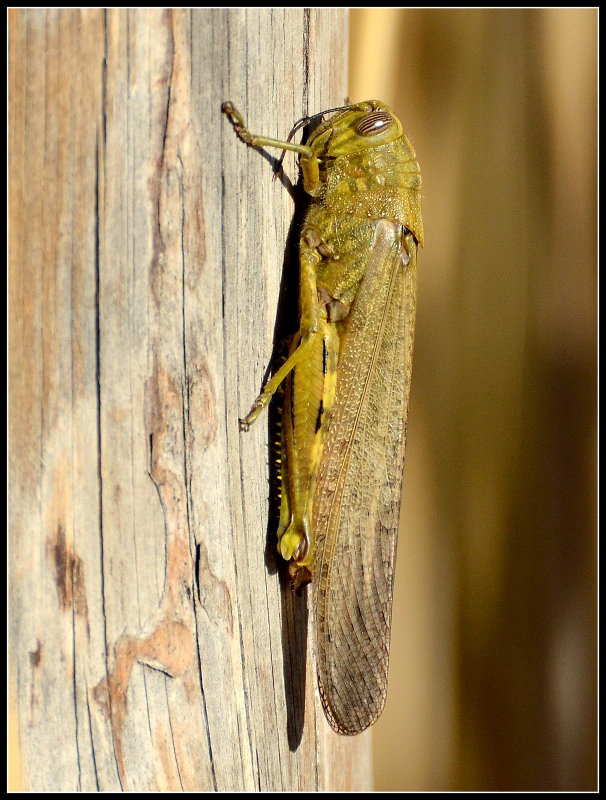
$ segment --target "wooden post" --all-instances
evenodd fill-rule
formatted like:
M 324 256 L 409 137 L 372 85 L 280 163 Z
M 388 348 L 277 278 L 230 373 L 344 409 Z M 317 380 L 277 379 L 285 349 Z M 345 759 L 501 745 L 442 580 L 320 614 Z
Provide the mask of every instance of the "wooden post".
M 291 197 L 262 154 L 241 144 L 219 108 L 225 98 L 236 102 L 254 131 L 282 139 L 297 118 L 342 103 L 346 93 L 347 17 L 342 9 L 12 10 L 10 14 L 10 645 L 10 697 L 17 716 L 22 784 L 29 791 L 236 791 L 370 790 L 369 734 L 341 738 L 328 727 L 319 704 L 305 600 L 296 600 L 277 570 L 268 517 L 268 447 L 266 422 L 241 435 L 237 421 L 254 400 L 270 358 L 286 240 L 294 211 Z M 287 157 L 287 174 L 296 179 L 295 161 Z

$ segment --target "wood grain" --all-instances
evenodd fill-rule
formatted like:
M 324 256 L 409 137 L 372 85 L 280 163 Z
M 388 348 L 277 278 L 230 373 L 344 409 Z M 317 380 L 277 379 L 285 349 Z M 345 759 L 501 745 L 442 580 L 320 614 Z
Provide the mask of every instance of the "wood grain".
M 226 98 L 238 104 L 255 132 L 283 138 L 297 118 L 341 103 L 346 92 L 347 13 L 339 9 L 202 9 L 187 11 L 154 10 L 12 10 L 10 14 L 10 628 L 10 692 L 17 718 L 23 788 L 32 791 L 256 791 L 369 790 L 370 781 L 369 737 L 337 737 L 326 723 L 319 704 L 305 602 L 296 600 L 278 571 L 268 521 L 268 425 L 240 434 L 237 421 L 256 396 L 271 353 L 285 245 L 294 210 L 291 197 L 260 153 L 241 145 L 219 108 Z M 295 180 L 294 160 L 286 158 L 286 172 Z

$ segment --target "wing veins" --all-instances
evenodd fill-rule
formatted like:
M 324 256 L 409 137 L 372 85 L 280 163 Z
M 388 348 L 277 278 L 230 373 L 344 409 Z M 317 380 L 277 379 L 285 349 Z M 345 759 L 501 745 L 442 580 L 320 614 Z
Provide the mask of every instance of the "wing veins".
M 374 368 L 377 360 L 379 349 L 379 344 L 382 340 L 386 325 L 387 314 L 393 295 L 397 274 L 397 263 L 392 269 L 385 307 L 385 311 L 382 315 L 380 324 L 377 329 L 371 358 L 358 404 L 356 410 L 351 436 L 347 444 L 347 449 L 338 473 L 338 486 L 342 485 L 341 477 L 349 468 L 353 443 L 358 426 L 361 413 L 367 400 L 371 383 L 371 377 L 374 373 Z M 326 587 L 330 586 L 334 560 L 333 557 L 338 537 L 333 534 L 331 543 L 327 541 L 325 548 L 330 556 Z M 330 502 L 328 520 L 332 519 L 337 499 L 335 496 Z M 340 498 L 338 502 L 337 513 L 339 517 L 344 492 L 340 492 Z M 329 595 L 327 590 L 325 596 Z

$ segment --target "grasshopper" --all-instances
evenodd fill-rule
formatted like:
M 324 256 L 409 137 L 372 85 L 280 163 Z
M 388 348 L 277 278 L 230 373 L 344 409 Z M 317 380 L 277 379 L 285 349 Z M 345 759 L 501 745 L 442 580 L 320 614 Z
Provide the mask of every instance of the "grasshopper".
M 336 732 L 347 735 L 358 734 L 379 718 L 386 696 L 394 574 L 412 360 L 416 298 L 417 248 L 423 245 L 420 171 L 413 149 L 394 113 L 382 102 L 373 100 L 329 110 L 332 116 L 320 123 L 303 145 L 291 142 L 292 134 L 313 117 L 299 121 L 286 142 L 252 134 L 232 102 L 222 104 L 239 137 L 249 145 L 290 150 L 299 155 L 303 187 L 311 199 L 300 234 L 299 328 L 285 363 L 272 376 L 239 427 L 247 431 L 279 387 L 285 381 L 282 433 L 282 494 L 277 548 L 287 563 L 293 586 L 298 593 L 311 580 L 319 690 L 327 719 Z

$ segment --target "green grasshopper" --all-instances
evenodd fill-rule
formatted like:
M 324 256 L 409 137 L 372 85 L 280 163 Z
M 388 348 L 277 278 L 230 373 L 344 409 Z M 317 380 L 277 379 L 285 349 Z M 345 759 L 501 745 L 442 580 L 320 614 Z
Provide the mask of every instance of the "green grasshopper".
M 304 145 L 250 134 L 242 117 L 230 101 L 222 105 L 240 138 L 249 145 L 295 151 L 300 157 L 303 187 L 311 199 L 300 234 L 299 328 L 286 361 L 272 376 L 239 427 L 247 431 L 284 380 L 285 390 L 282 429 L 282 495 L 277 544 L 298 593 L 306 583 L 312 582 L 319 689 L 327 719 L 336 732 L 353 736 L 378 719 L 386 698 L 394 572 L 402 482 L 415 320 L 417 248 L 423 245 L 420 172 L 415 153 L 398 120 L 386 104 L 373 100 L 329 110 L 333 115 L 314 130 Z

